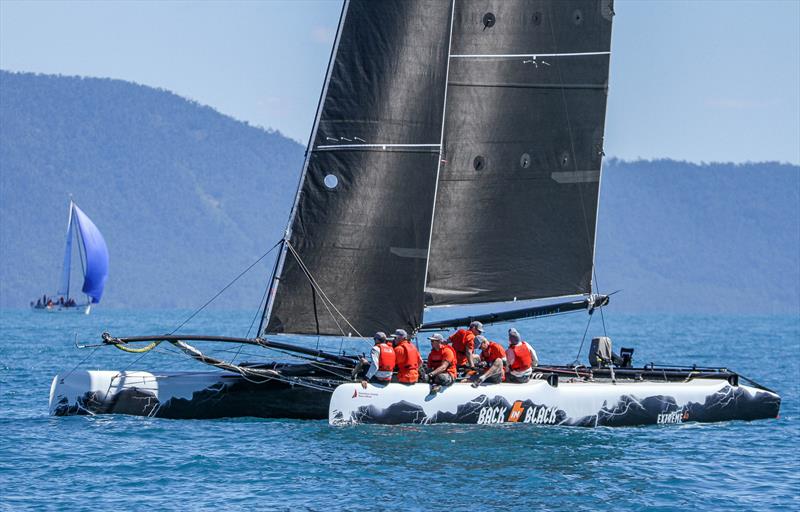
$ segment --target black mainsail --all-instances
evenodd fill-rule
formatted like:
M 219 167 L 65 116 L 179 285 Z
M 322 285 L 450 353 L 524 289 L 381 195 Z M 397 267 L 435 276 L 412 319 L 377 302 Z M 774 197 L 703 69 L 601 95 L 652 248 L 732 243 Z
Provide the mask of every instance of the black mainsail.
M 610 0 L 496 1 L 461 0 L 456 2 L 445 120 L 443 159 L 439 175 L 426 289 L 426 305 L 467 304 L 544 298 L 591 293 L 591 282 L 608 79 L 612 12 Z
M 590 294 L 610 54 L 612 0 L 482 0 L 378 2 L 350 0 L 345 3 L 293 213 L 264 313 L 265 333 L 361 335 L 397 327 L 418 330 L 425 306 L 484 303 Z
M 345 3 L 328 77 L 307 158 L 278 278 L 274 280 L 265 314 L 268 319 L 266 331 L 324 335 L 367 334 L 388 325 L 412 329 L 421 323 L 424 279 L 439 150 L 452 4 L 433 0 L 382 2 L 351 0 Z

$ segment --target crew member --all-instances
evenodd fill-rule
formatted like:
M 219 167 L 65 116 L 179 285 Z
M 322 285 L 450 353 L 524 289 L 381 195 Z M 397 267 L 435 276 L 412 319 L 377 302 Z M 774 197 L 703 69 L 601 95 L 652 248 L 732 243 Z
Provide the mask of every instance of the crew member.
M 366 390 L 368 382 L 388 384 L 391 380 L 396 361 L 395 353 L 393 347 L 388 343 L 386 334 L 382 332 L 377 332 L 374 336 L 375 343 L 370 352 L 370 365 L 363 381 L 362 379 L 362 387 Z
M 476 388 L 485 382 L 494 383 L 501 383 L 504 379 L 505 373 L 504 368 L 506 364 L 506 352 L 500 344 L 489 340 L 485 337 L 481 335 L 476 337 L 481 353 L 480 358 L 482 362 L 486 367 L 486 371 L 473 382 L 472 387 Z
M 515 328 L 510 328 L 508 334 L 509 346 L 506 355 L 509 371 L 506 377 L 506 381 L 514 383 L 524 383 L 529 381 L 533 372 L 533 367 L 538 365 L 538 358 L 536 353 L 532 346 L 526 342 L 522 340 L 520 334 Z
M 456 375 L 456 358 L 454 350 L 449 346 L 444 343 L 444 338 L 439 334 L 434 334 L 428 338 L 431 343 L 431 350 L 428 357 L 427 366 L 429 371 L 428 376 L 428 381 L 431 386 L 431 394 L 438 392 L 442 386 L 449 386 L 455 381 Z
M 475 337 L 483 333 L 483 326 L 481 322 L 477 321 L 470 322 L 469 329 L 459 329 L 454 334 L 449 337 L 449 341 L 456 354 L 457 365 L 462 366 L 473 367 L 477 362 L 477 356 L 474 355 L 475 343 Z
M 394 337 L 394 348 L 398 382 L 406 384 L 415 384 L 419 379 L 419 368 L 422 364 L 422 360 L 418 350 L 414 345 L 409 342 L 407 332 L 402 329 L 396 329 Z

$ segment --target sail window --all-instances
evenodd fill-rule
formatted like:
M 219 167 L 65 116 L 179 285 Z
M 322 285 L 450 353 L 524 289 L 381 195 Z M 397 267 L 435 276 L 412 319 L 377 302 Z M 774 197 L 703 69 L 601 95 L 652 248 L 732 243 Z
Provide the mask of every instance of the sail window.
M 490 12 L 487 12 L 483 17 L 482 21 L 484 26 L 484 29 L 493 27 L 495 25 L 496 19 L 494 14 Z
M 324 179 L 324 183 L 327 188 L 329 189 L 333 189 L 337 187 L 338 183 L 338 179 L 335 175 L 331 174 L 327 174 Z
M 482 171 L 485 167 L 486 162 L 484 157 L 480 155 L 479 155 L 474 158 L 473 162 L 473 166 L 476 171 Z
M 526 169 L 530 167 L 531 159 L 530 160 L 530 155 L 527 153 L 525 153 L 521 156 L 520 160 L 520 164 L 521 168 Z

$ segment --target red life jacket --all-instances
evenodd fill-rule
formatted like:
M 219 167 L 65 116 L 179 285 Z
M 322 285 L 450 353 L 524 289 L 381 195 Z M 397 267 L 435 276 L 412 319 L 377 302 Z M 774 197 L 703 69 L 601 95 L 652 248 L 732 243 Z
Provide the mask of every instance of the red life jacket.
M 415 346 L 408 342 L 408 340 L 405 340 L 395 347 L 396 363 L 398 370 L 398 381 L 402 383 L 416 383 L 419 379 L 419 375 L 418 371 L 420 358 L 419 353 Z
M 521 341 L 509 347 L 507 351 L 513 351 L 514 355 L 514 360 L 510 367 L 511 371 L 526 371 L 532 367 L 532 359 L 530 350 L 525 342 Z
M 451 347 L 443 344 L 440 350 L 431 350 L 428 357 L 428 367 L 429 371 L 433 371 L 443 364 L 444 360 L 450 363 L 446 371 L 451 374 L 455 378 L 457 375 L 455 351 Z
M 467 364 L 466 355 L 467 349 L 474 350 L 474 343 L 475 335 L 470 331 L 466 329 L 460 329 L 448 338 L 456 355 L 456 361 L 459 366 L 463 366 Z
M 378 345 L 380 350 L 378 364 L 378 370 L 383 371 L 392 372 L 394 369 L 396 361 L 396 357 L 394 349 L 390 345 L 386 343 L 382 343 Z

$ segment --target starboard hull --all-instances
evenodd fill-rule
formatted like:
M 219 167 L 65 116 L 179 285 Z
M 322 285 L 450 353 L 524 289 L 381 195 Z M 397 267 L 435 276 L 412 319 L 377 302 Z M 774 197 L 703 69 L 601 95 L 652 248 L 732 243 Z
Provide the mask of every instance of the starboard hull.
M 772 392 L 743 385 L 732 385 L 726 380 L 700 379 L 686 382 L 564 382 L 554 386 L 543 380 L 535 380 L 525 384 L 507 384 L 485 385 L 475 389 L 465 383 L 453 385 L 431 395 L 429 386 L 424 384 L 407 385 L 393 384 L 363 388 L 357 384 L 343 384 L 336 389 L 331 399 L 329 422 L 335 425 L 364 423 L 395 424 L 465 423 L 470 424 L 519 423 L 578 426 L 628 426 L 693 422 L 709 422 L 774 418 L 778 416 L 781 398 Z
M 260 382 L 248 380 L 237 374 L 217 372 L 156 372 L 76 371 L 65 375 L 56 375 L 51 386 L 49 405 L 50 414 L 58 416 L 109 414 L 122 414 L 177 419 L 208 419 L 230 417 L 252 417 L 306 419 L 327 419 L 331 392 L 339 382 L 317 379 L 313 381 L 315 387 L 294 384 L 287 379 L 281 380 L 273 379 Z

